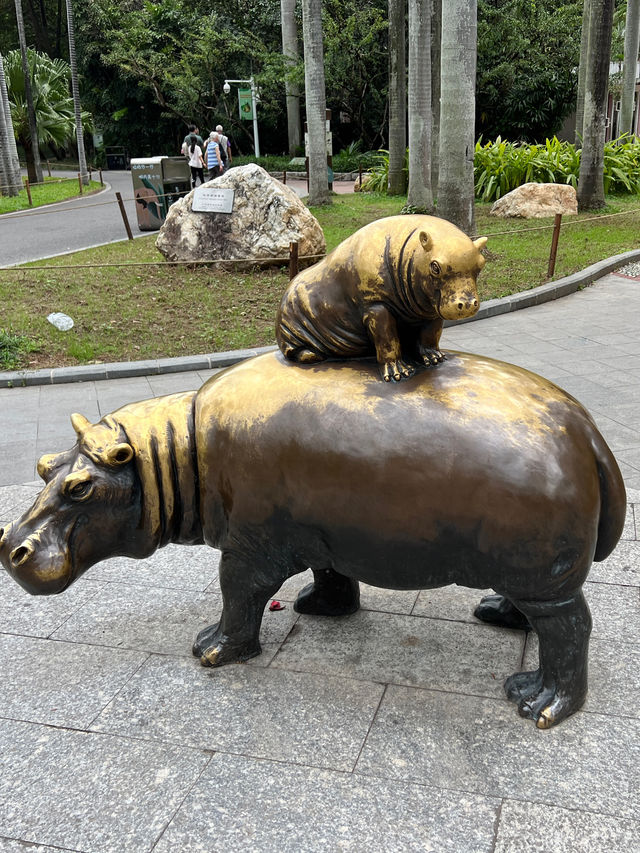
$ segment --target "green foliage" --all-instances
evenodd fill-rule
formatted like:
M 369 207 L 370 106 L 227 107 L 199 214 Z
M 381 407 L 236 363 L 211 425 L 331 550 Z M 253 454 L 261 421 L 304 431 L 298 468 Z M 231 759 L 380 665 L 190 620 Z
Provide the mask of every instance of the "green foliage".
M 475 197 L 484 201 L 493 201 L 526 182 L 546 182 L 570 184 L 577 188 L 580 165 L 580 150 L 570 143 L 559 141 L 556 137 L 546 140 L 544 145 L 505 142 L 499 136 L 495 141 L 482 144 L 481 139 L 476 145 L 474 160 Z M 604 159 L 604 186 L 606 194 L 629 193 L 640 194 L 640 139 L 622 137 L 617 140 L 606 143 Z
M 34 351 L 38 348 L 36 343 L 30 340 L 27 336 L 16 334 L 9 330 L 0 329 L 0 368 L 4 370 L 11 370 L 16 368 L 27 354 Z
M 47 145 L 62 146 L 75 135 L 75 124 L 73 100 L 70 94 L 70 66 L 61 59 L 52 59 L 48 56 L 29 49 L 27 53 L 32 82 L 32 88 L 39 142 L 41 146 Z M 19 49 L 9 52 L 4 58 L 5 71 L 13 125 L 16 138 L 23 146 L 30 141 L 30 135 L 21 56 Z M 84 126 L 89 130 L 91 123 L 89 114 L 85 112 L 82 116 Z
M 582 6 L 582 0 L 535 0 L 478 0 L 478 45 L 476 103 L 476 132 L 491 139 L 500 136 L 519 140 L 536 141 L 556 133 L 568 113 L 575 107 L 576 87 L 576 70 L 579 60 Z

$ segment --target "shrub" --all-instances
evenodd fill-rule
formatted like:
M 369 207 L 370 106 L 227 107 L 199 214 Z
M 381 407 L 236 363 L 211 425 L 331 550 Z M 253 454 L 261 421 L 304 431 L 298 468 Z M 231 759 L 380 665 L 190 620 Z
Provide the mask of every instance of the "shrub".
M 24 355 L 37 349 L 37 345 L 26 336 L 14 334 L 10 331 L 0 330 L 0 368 L 4 370 L 11 370 L 17 368 L 20 364 Z

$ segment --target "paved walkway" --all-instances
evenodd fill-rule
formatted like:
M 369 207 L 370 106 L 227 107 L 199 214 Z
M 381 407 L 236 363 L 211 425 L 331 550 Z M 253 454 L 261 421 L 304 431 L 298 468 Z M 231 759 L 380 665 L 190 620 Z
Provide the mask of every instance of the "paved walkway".
M 450 851 L 454 853 L 537 853 L 544 851 L 640 852 L 640 705 L 638 698 L 640 643 L 640 281 L 609 275 L 590 287 L 561 300 L 445 330 L 444 346 L 478 352 L 526 366 L 561 384 L 588 407 L 617 456 L 628 487 L 629 511 L 623 539 L 611 557 L 593 567 L 585 590 L 594 619 L 590 658 L 590 692 L 584 709 L 552 731 L 542 732 L 520 717 L 501 691 L 504 677 L 535 659 L 535 639 L 477 623 L 470 614 L 480 593 L 455 587 L 418 593 L 363 588 L 363 610 L 343 620 L 296 616 L 291 602 L 307 578 L 295 577 L 278 593 L 286 609 L 264 614 L 262 655 L 247 665 L 204 671 L 190 655 L 191 638 L 221 610 L 215 550 L 169 546 L 143 562 L 117 557 L 94 567 L 67 592 L 52 598 L 30 598 L 7 578 L 0 578 L 2 705 L 0 709 L 0 851 L 85 851 L 177 851 Z M 79 410 L 93 420 L 130 400 L 199 386 L 206 372 L 0 390 L 0 517 L 12 517 L 28 505 L 38 487 L 33 481 L 36 456 L 74 443 L 68 413 Z

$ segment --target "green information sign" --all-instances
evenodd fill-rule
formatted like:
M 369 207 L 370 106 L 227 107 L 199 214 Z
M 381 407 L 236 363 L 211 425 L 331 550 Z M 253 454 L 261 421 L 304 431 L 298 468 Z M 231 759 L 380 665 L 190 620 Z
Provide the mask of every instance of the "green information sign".
M 241 119 L 249 120 L 253 120 L 254 116 L 253 115 L 251 93 L 251 89 L 238 89 L 239 109 L 239 114 Z

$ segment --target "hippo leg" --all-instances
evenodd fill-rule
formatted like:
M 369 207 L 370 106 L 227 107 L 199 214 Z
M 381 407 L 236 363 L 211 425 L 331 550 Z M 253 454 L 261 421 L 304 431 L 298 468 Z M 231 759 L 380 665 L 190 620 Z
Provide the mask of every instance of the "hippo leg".
M 399 381 L 404 378 L 410 378 L 416 371 L 414 366 L 402 360 L 401 347 L 395 318 L 386 306 L 381 303 L 369 305 L 363 316 L 363 321 L 374 345 L 381 378 L 385 381 Z
M 439 317 L 438 319 L 427 322 L 420 328 L 418 340 L 418 358 L 427 366 L 435 365 L 445 359 L 445 354 L 438 348 L 443 327 L 443 321 Z
M 314 581 L 300 591 L 294 604 L 294 610 L 299 613 L 315 615 L 337 616 L 355 613 L 359 608 L 360 604 L 359 585 L 357 581 L 340 574 L 329 568 L 321 571 L 313 570 Z
M 268 601 L 277 591 L 285 578 L 270 579 L 269 568 L 258 566 L 259 557 L 223 551 L 219 569 L 220 584 L 223 601 L 223 608 L 220 621 L 204 629 L 198 633 L 192 650 L 203 666 L 220 666 L 230 663 L 241 663 L 261 653 L 259 634 L 264 609 Z
M 531 630 L 531 625 L 525 615 L 518 610 L 510 600 L 499 594 L 492 594 L 482 598 L 480 602 L 474 611 L 474 616 L 485 623 L 505 628 Z
M 538 728 L 549 728 L 576 711 L 582 706 L 587 692 L 587 661 L 588 643 L 592 622 L 589 610 L 581 590 L 574 595 L 562 601 L 540 602 L 516 602 L 519 609 L 527 616 L 539 638 L 539 669 L 534 672 L 517 673 L 506 680 L 505 688 L 508 698 L 517 703 L 520 715 L 534 720 Z

